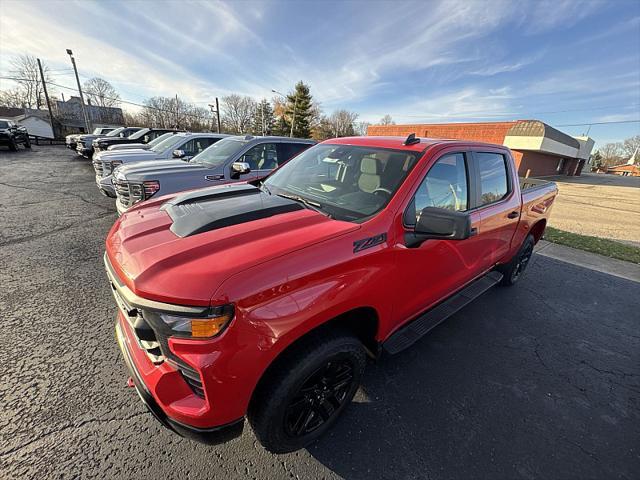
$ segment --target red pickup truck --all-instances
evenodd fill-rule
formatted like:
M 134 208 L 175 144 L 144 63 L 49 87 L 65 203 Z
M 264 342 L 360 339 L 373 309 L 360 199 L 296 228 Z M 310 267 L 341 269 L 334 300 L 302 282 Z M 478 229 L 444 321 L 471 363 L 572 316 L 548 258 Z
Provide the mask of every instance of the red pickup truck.
M 368 359 L 402 350 L 495 284 L 512 285 L 520 278 L 544 229 L 557 191 L 554 183 L 531 180 L 519 181 L 510 151 L 502 146 L 466 141 L 409 138 L 361 137 L 328 140 L 303 152 L 259 183 L 225 185 L 158 198 L 137 205 L 116 221 L 106 240 L 105 265 L 119 310 L 115 332 L 132 377 L 129 382 L 159 421 L 178 434 L 213 444 L 241 435 L 246 416 L 260 442 L 271 452 L 288 452 L 303 447 L 324 433 L 353 398 Z

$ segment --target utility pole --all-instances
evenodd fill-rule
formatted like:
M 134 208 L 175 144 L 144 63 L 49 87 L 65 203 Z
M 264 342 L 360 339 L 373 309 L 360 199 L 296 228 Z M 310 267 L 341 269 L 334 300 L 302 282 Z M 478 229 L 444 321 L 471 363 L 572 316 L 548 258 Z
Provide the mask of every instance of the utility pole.
M 175 128 L 177 129 L 179 128 L 178 121 L 178 114 L 179 116 L 178 109 L 178 95 L 177 93 L 175 97 L 176 103 L 176 111 Z
M 265 136 L 266 134 L 265 124 L 264 115 L 264 102 L 261 101 L 261 117 L 262 131 L 262 135 Z
M 71 49 L 66 49 L 67 54 L 70 56 L 72 64 L 75 74 L 78 89 L 81 102 L 81 107 L 85 123 L 86 133 L 91 133 L 91 124 L 85 108 L 85 105 L 83 95 L 76 65 L 74 57 Z
M 54 129 L 54 120 L 51 106 L 44 75 L 42 66 L 41 62 L 39 58 L 37 58 L 38 65 L 43 86 L 44 93 L 51 123 L 52 132 L 55 138 L 56 137 Z

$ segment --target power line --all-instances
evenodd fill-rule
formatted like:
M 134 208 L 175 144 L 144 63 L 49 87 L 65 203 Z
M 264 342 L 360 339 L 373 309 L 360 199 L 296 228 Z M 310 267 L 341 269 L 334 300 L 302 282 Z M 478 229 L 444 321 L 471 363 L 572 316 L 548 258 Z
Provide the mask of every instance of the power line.
M 638 120 L 624 120 L 614 121 L 594 122 L 574 124 L 565 124 L 557 125 L 555 126 L 562 127 L 585 126 L 597 125 L 614 124 L 639 123 L 640 123 L 640 119 L 636 119 Z

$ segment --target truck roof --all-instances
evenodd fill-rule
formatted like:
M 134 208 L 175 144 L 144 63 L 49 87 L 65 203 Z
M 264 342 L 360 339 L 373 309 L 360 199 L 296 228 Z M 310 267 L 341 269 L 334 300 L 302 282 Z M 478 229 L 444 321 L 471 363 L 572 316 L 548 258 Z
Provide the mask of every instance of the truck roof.
M 485 145 L 489 145 L 497 147 L 505 147 L 501 145 L 487 143 L 468 140 L 416 137 L 419 142 L 408 145 L 404 145 L 408 137 L 402 136 L 359 136 L 355 137 L 346 137 L 336 138 L 325 141 L 326 143 L 385 148 L 412 151 L 422 151 L 426 148 L 434 145 L 443 144 Z

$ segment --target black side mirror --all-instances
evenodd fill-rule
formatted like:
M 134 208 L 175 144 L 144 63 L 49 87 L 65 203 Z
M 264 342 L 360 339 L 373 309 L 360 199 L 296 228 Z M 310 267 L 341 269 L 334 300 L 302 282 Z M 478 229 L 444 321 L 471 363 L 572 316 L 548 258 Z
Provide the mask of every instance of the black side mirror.
M 433 207 L 425 207 L 417 216 L 414 231 L 405 234 L 405 242 L 407 246 L 417 246 L 427 239 L 463 240 L 473 236 L 476 232 L 471 226 L 471 217 L 468 213 Z

